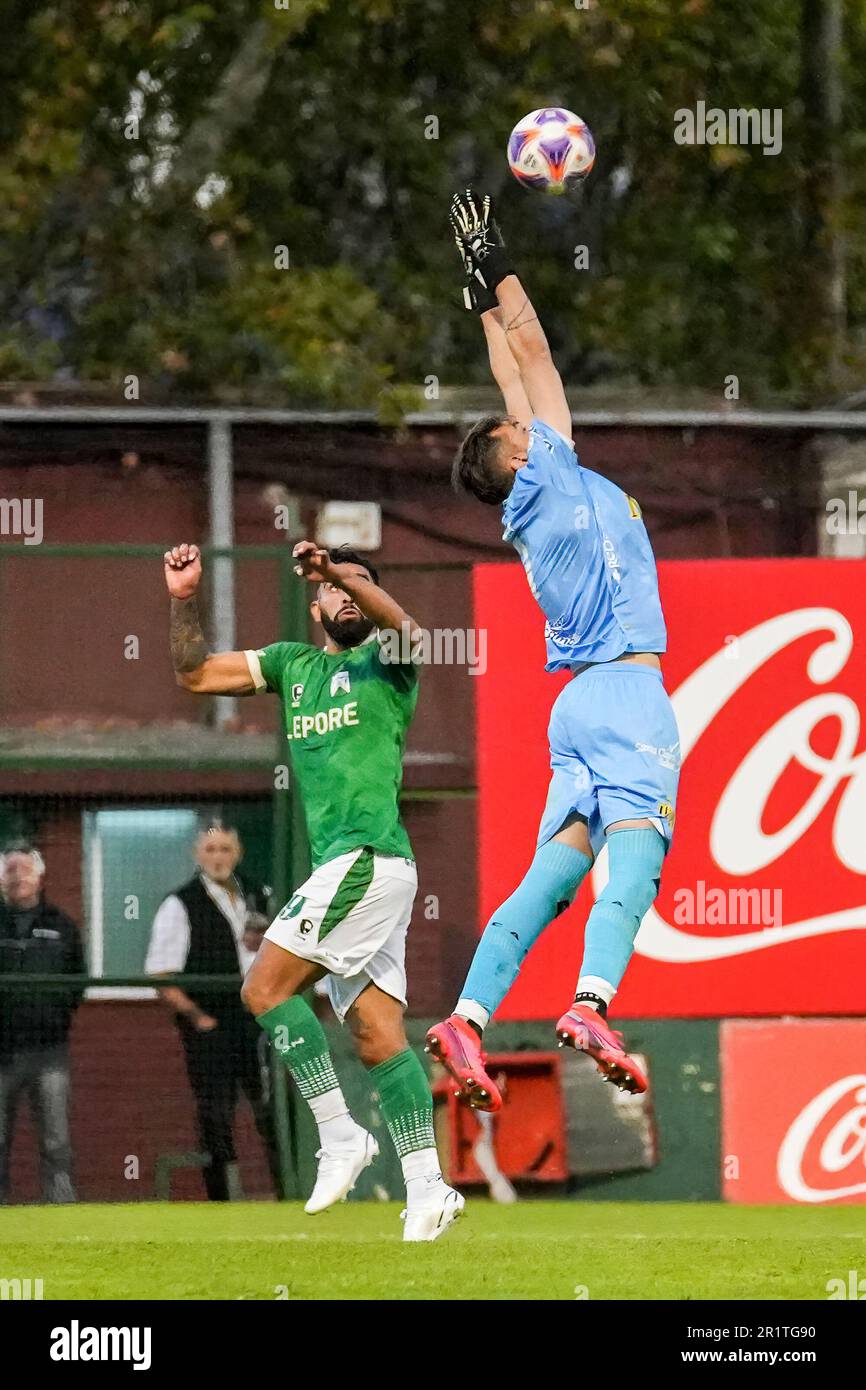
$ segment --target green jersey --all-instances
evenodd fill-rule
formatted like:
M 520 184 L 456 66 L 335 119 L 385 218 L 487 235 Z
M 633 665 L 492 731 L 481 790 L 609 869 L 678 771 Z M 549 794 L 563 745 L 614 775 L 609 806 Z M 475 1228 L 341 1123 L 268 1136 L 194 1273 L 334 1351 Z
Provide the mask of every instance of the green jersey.
M 366 846 L 382 854 L 413 858 L 411 846 L 398 812 L 405 736 L 417 704 L 418 668 L 413 664 L 384 663 L 378 642 L 374 638 L 359 646 L 332 654 L 306 643 L 278 642 L 256 652 L 265 687 L 281 696 L 292 772 L 300 788 L 314 869 L 349 850 Z

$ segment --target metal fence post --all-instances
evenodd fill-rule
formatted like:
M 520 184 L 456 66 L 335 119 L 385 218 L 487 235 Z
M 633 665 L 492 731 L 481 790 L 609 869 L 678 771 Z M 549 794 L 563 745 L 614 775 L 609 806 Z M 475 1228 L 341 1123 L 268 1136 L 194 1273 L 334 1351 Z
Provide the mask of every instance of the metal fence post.
M 281 907 L 307 875 L 309 870 L 309 850 L 301 803 L 291 779 L 283 712 L 281 708 L 278 726 L 277 749 L 274 772 L 274 812 L 273 877 L 275 901 Z M 296 1093 L 289 1086 L 285 1067 L 272 1051 L 272 1064 L 276 1134 L 285 1197 L 298 1195 L 298 1159 L 296 1143 Z M 279 555 L 280 617 L 280 636 L 282 640 L 303 640 L 306 636 L 305 585 L 293 575 L 290 543 Z
M 234 543 L 233 465 L 231 423 L 224 419 L 211 419 L 208 423 L 207 437 L 209 522 L 211 544 L 216 547 L 231 547 Z M 232 651 L 236 646 L 234 558 L 230 555 L 218 555 L 211 560 L 211 632 L 215 651 Z M 237 714 L 237 702 L 234 696 L 218 696 L 214 701 L 216 726 L 224 728 Z

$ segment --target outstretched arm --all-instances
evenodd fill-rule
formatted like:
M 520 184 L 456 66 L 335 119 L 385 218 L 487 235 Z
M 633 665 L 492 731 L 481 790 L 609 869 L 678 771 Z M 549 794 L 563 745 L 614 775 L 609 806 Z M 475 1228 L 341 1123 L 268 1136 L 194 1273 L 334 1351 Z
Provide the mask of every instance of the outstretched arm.
M 254 694 L 255 687 L 244 652 L 209 653 L 198 610 L 197 591 L 202 572 L 200 551 L 197 546 L 184 544 L 166 552 L 164 559 L 165 580 L 171 597 L 170 638 L 171 655 L 177 683 L 193 693 L 237 695 Z
M 522 381 L 520 368 L 512 352 L 502 324 L 502 311 L 497 308 L 481 313 L 481 320 L 485 334 L 491 371 L 502 394 L 507 413 L 522 424 L 528 426 L 532 417 L 532 408 Z
M 552 358 L 547 340 L 531 302 L 511 266 L 507 248 L 494 219 L 490 196 L 485 196 L 479 203 L 471 189 L 452 198 L 450 221 L 467 276 L 464 302 L 481 312 L 494 376 L 502 388 L 507 380 L 512 399 L 521 401 L 519 409 L 508 406 L 509 413 L 526 424 L 526 409 L 570 440 L 571 436 L 571 416 L 560 377 Z M 506 349 L 516 366 L 521 386 L 515 384 Z M 496 334 L 501 329 L 504 345 Z
M 560 375 L 554 363 L 544 331 L 526 292 L 517 276 L 510 273 L 496 287 L 496 296 L 501 307 L 504 336 L 519 370 L 521 380 L 533 414 L 570 440 L 572 436 L 571 414 Z

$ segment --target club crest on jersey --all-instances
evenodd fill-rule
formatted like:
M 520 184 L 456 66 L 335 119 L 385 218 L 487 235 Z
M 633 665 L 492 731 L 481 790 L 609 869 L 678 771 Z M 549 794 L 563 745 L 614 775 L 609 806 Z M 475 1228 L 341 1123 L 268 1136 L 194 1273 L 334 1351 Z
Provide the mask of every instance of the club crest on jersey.
M 349 671 L 342 670 L 337 672 L 332 676 L 330 686 L 330 696 L 333 697 L 341 690 L 346 693 L 350 693 L 350 682 Z
M 300 912 L 306 900 L 305 896 L 299 893 L 295 893 L 286 905 L 283 907 L 278 915 L 278 919 L 289 919 L 297 916 Z
M 294 683 L 291 688 L 292 707 L 297 707 L 299 704 L 303 694 L 304 686 L 302 683 Z

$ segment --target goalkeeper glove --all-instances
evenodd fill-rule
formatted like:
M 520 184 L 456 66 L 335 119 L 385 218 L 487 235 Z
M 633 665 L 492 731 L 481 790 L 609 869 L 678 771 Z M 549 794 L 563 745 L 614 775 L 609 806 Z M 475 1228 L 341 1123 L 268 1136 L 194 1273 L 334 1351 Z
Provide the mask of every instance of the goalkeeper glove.
M 466 281 L 463 288 L 463 302 L 466 309 L 481 314 L 498 307 L 498 302 L 494 291 L 486 288 L 474 275 L 473 263 L 463 239 L 457 228 L 458 226 L 453 209 L 453 203 L 458 200 L 455 195 L 449 217 L 455 234 L 455 241 L 466 275 Z
M 449 216 L 458 249 L 467 274 L 467 282 L 463 292 L 466 307 L 481 313 L 498 306 L 495 290 L 500 281 L 513 272 L 503 238 L 492 216 L 492 207 L 489 195 L 484 196 L 479 212 L 472 189 L 467 189 L 463 195 L 458 194 L 453 197 Z

